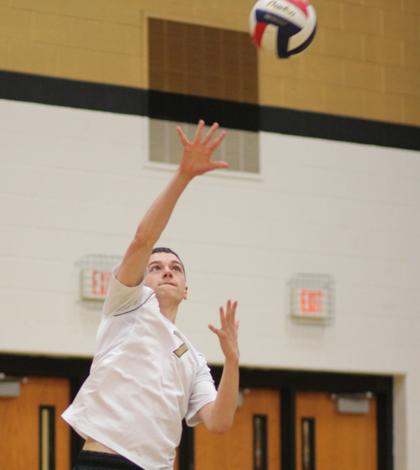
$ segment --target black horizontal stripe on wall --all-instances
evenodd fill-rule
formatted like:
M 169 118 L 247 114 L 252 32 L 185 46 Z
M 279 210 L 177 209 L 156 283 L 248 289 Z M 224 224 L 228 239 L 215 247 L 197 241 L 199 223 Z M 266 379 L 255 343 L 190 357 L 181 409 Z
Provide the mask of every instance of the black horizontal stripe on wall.
M 268 132 L 276 132 L 285 134 L 334 140 L 415 150 L 420 150 L 420 127 L 355 118 L 311 112 L 304 112 L 290 109 L 269 107 L 261 107 L 261 129 Z
M 59 106 L 132 115 L 146 115 L 146 101 L 147 93 L 143 90 L 133 88 L 58 78 L 0 71 L 0 98 L 4 99 Z
M 33 75 L 4 71 L 0 71 L 0 98 L 5 99 L 133 115 L 147 116 L 151 118 L 193 123 L 202 118 L 209 122 L 218 121 L 223 127 L 254 131 L 259 130 L 269 132 L 308 137 L 414 150 L 420 150 L 420 127 L 347 117 L 275 107 L 257 105 L 158 91 Z
M 201 118 L 209 123 L 218 122 L 224 127 L 258 132 L 260 125 L 260 110 L 259 106 L 250 104 L 209 98 L 150 90 L 148 104 L 148 116 L 155 119 L 195 123 Z

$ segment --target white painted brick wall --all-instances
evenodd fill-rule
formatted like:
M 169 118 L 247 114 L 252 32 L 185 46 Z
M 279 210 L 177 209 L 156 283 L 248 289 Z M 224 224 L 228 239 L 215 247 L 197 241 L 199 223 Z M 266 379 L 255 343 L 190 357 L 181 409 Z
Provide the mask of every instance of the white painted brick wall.
M 262 180 L 249 180 L 212 175 L 193 182 L 183 197 L 161 241 L 177 250 L 186 263 L 191 295 L 179 314 L 179 325 L 212 362 L 222 361 L 217 341 L 207 329 L 208 322 L 217 321 L 217 308 L 228 297 L 240 299 L 242 361 L 244 365 L 354 372 L 398 374 L 407 378 L 396 397 L 397 432 L 407 435 L 408 454 L 404 456 L 404 441 L 397 438 L 398 463 L 407 458 L 408 469 L 420 468 L 420 459 L 415 440 L 420 433 L 420 382 L 417 363 L 420 351 L 420 244 L 420 160 L 418 152 L 261 133 Z M 0 100 L 0 214 L 0 350 L 85 356 L 93 353 L 99 313 L 78 302 L 78 277 L 77 260 L 87 253 L 122 255 L 143 213 L 172 174 L 146 165 L 147 120 L 143 118 Z M 336 315 L 333 324 L 324 328 L 293 324 L 288 316 L 287 281 L 297 272 L 332 274 L 336 283 Z

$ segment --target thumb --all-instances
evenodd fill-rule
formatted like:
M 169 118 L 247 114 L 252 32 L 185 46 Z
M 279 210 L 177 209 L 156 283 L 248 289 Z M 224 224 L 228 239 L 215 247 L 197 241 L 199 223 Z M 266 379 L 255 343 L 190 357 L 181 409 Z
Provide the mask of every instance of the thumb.
M 229 167 L 229 164 L 227 162 L 223 161 L 212 161 L 212 167 L 215 169 L 224 169 Z
M 212 332 L 218 336 L 219 336 L 219 330 L 211 324 L 209 324 L 208 327 Z

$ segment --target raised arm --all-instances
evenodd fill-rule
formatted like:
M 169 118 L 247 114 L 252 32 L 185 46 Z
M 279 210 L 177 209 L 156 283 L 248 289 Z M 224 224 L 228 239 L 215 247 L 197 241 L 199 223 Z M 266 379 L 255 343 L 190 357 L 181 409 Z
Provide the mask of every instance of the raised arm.
M 145 269 L 152 250 L 154 246 L 160 237 L 170 218 L 178 199 L 192 179 L 197 176 L 216 169 L 225 168 L 229 165 L 225 162 L 211 160 L 212 155 L 224 138 L 226 132 L 221 132 L 216 138 L 215 133 L 219 127 L 217 123 L 213 124 L 205 137 L 201 136 L 205 123 L 201 119 L 197 127 L 193 141 L 189 141 L 180 127 L 176 128 L 183 147 L 183 153 L 180 165 L 173 177 L 163 191 L 153 203 L 141 221 L 136 231 L 135 235 L 126 252 L 117 273 L 118 280 L 128 286 L 136 286 L 143 280 Z
M 237 301 L 233 302 L 229 300 L 226 305 L 226 308 L 220 307 L 220 317 L 221 327 L 217 328 L 212 325 L 209 325 L 210 330 L 218 336 L 221 348 L 225 357 L 225 361 L 222 375 L 217 394 L 216 400 L 204 406 L 199 412 L 200 416 L 208 430 L 214 432 L 226 432 L 231 428 L 236 410 L 239 388 L 239 358 L 238 335 L 239 322 L 236 318 Z

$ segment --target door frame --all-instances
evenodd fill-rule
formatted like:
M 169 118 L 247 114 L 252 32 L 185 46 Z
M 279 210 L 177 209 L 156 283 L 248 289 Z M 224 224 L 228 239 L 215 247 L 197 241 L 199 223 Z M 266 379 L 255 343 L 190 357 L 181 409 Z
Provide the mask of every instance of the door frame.
M 296 428 L 295 422 L 296 408 L 296 393 L 302 391 L 314 391 L 334 393 L 361 393 L 369 391 L 375 394 L 377 401 L 377 470 L 394 470 L 393 451 L 393 426 L 394 422 L 393 409 L 393 377 L 388 375 L 377 375 L 324 372 L 314 372 L 295 370 L 263 369 L 240 367 L 240 388 L 267 388 L 278 390 L 281 396 L 281 435 L 281 469 L 296 470 L 295 440 Z M 49 356 L 6 353 L 0 353 L 0 372 L 14 376 L 37 376 L 69 378 L 70 394 L 72 400 L 89 373 L 92 358 L 53 357 Z M 187 470 L 194 470 L 194 433 L 192 428 L 184 426 L 184 431 L 179 453 L 180 468 Z M 81 448 L 83 441 L 73 430 L 70 435 L 70 446 L 71 464 L 73 464 Z M 215 382 L 219 383 L 222 372 L 222 366 L 210 366 Z
M 240 369 L 240 388 L 269 388 L 279 390 L 281 401 L 280 411 L 281 415 L 281 440 L 280 444 L 281 454 L 281 469 L 296 470 L 296 446 L 296 393 L 303 391 L 337 393 L 358 393 L 371 392 L 376 396 L 377 404 L 377 418 L 376 422 L 377 434 L 377 470 L 394 470 L 393 451 L 393 428 L 394 424 L 393 407 L 393 377 L 386 375 L 353 374 L 345 373 L 323 372 L 313 372 L 297 370 L 284 370 L 245 368 Z M 221 366 L 211 367 L 216 383 L 220 381 L 222 370 Z

